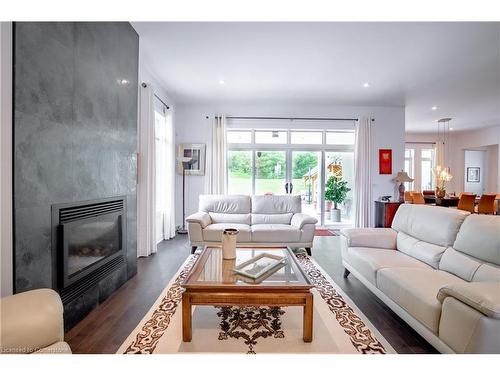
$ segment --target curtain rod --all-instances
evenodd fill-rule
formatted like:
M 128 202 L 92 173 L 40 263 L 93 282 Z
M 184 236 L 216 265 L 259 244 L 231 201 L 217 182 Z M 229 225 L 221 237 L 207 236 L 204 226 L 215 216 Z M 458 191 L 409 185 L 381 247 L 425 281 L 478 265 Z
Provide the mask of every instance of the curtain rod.
M 154 95 L 167 109 L 170 109 L 170 106 L 165 103 L 155 92 Z M 147 84 L 144 82 L 140 85 L 145 88 L 147 87 Z
M 430 142 L 432 141 L 426 142 L 421 141 L 417 142 L 405 141 L 405 144 L 436 144 L 436 142 Z
M 247 116 L 226 116 L 226 119 L 241 119 L 246 120 L 244 119 L 267 120 L 289 120 L 293 121 L 294 120 L 317 121 L 358 121 L 358 118 L 327 118 L 305 117 L 269 117 Z M 371 121 L 376 121 L 372 117 Z M 210 116 L 206 116 L 207 120 Z M 219 117 L 218 115 L 214 117 Z

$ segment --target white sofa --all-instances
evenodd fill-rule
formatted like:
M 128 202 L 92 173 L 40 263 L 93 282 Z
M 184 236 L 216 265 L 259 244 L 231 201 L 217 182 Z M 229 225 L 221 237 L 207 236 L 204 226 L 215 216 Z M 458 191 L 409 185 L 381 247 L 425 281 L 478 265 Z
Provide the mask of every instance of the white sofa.
M 297 248 L 304 247 L 310 256 L 317 219 L 301 213 L 301 196 L 277 195 L 250 196 L 242 195 L 199 195 L 199 211 L 186 219 L 188 227 L 188 232 L 193 254 L 198 246 L 215 245 L 220 244 L 223 230 L 229 228 L 235 228 L 239 230 L 237 240 L 239 246 L 288 246 Z
M 70 354 L 71 350 L 69 346 L 64 340 L 63 313 L 63 306 L 59 295 L 51 289 L 36 289 L 0 299 L 0 354 Z
M 341 231 L 342 257 L 346 277 L 351 273 L 357 278 L 439 351 L 445 353 L 500 353 L 500 217 L 492 215 L 479 215 L 448 208 L 419 205 L 403 204 L 398 209 L 391 228 L 345 229 Z

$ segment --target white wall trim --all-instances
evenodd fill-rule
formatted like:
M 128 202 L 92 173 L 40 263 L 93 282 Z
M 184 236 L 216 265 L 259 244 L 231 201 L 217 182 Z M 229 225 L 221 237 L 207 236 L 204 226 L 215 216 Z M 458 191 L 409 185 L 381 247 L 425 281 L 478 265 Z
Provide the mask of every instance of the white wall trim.
M 1 283 L 0 294 L 1 298 L 13 294 L 13 253 L 12 202 L 12 57 L 13 39 L 12 22 L 1 22 L 0 25 L 0 157 L 1 163 L 0 186 L 0 204 L 1 208 L 0 225 L 0 244 L 1 248 L 0 259 L 0 282 Z

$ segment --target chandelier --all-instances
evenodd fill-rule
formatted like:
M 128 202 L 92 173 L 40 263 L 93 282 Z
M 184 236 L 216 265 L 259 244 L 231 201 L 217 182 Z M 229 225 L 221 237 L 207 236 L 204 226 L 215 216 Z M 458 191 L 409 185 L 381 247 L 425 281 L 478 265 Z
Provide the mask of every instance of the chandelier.
M 433 170 L 433 174 L 435 178 L 437 195 L 443 195 L 444 197 L 445 191 L 446 183 L 450 181 L 453 177 L 450 171 L 450 167 L 447 165 L 449 154 L 450 144 L 449 140 L 450 124 L 451 118 L 442 118 L 437 121 L 438 125 L 438 131 L 436 144 L 437 146 L 437 158 L 436 165 Z

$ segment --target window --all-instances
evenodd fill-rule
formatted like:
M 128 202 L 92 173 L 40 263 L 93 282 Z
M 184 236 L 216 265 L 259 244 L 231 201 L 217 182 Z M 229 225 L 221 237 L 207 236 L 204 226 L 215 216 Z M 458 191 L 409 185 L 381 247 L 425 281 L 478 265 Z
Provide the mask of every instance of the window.
M 326 144 L 331 145 L 354 145 L 355 141 L 355 133 L 352 131 L 346 131 L 344 132 L 327 132 L 326 135 Z
M 292 131 L 291 134 L 291 144 L 320 144 L 324 143 L 322 138 L 323 134 L 322 132 L 306 131 L 302 131 L 298 132 L 296 131 Z
M 404 171 L 412 178 L 413 178 L 414 160 L 414 149 L 405 149 Z M 410 191 L 414 189 L 413 188 L 414 183 L 412 182 L 406 182 L 404 183 L 405 189 L 406 191 Z
M 156 192 L 156 231 L 155 238 L 157 242 L 171 238 L 175 233 L 174 219 L 172 210 L 174 197 L 173 192 L 175 177 L 174 143 L 173 132 L 172 115 L 166 108 L 162 107 L 159 111 L 155 109 L 155 140 L 156 164 L 155 168 Z
M 286 144 L 287 142 L 287 132 L 285 131 L 279 131 L 275 130 L 277 131 L 255 131 L 255 143 L 262 144 Z
M 226 135 L 227 137 L 227 143 L 232 144 L 247 144 L 251 143 L 252 132 L 250 131 L 236 131 L 230 130 L 232 131 L 227 131 Z
M 226 130 L 228 146 L 227 155 L 227 193 L 232 194 L 292 194 L 301 196 L 303 211 L 317 217 L 320 225 L 335 225 L 352 223 L 352 198 L 354 194 L 354 151 L 355 135 L 353 130 L 331 128 L 308 130 L 299 127 L 288 129 L 263 127 L 264 123 L 251 130 L 246 127 L 236 127 L 238 123 Z M 349 192 L 344 202 L 336 204 L 341 211 L 340 218 L 335 210 L 331 211 L 331 204 L 325 203 L 325 181 L 333 174 L 341 177 L 348 182 Z
M 252 157 L 252 151 L 232 150 L 228 150 L 228 194 L 245 194 L 252 195 L 252 164 L 253 166 Z
M 432 171 L 434 163 L 434 149 L 421 149 L 421 187 L 422 191 L 425 190 L 433 190 L 433 176 Z
M 409 183 L 405 184 L 406 189 L 410 186 L 412 190 L 417 190 L 421 191 L 426 190 L 432 190 L 434 187 L 433 169 L 435 165 L 435 151 L 433 143 L 407 143 L 405 153 L 405 171 L 414 179 L 413 183 Z

